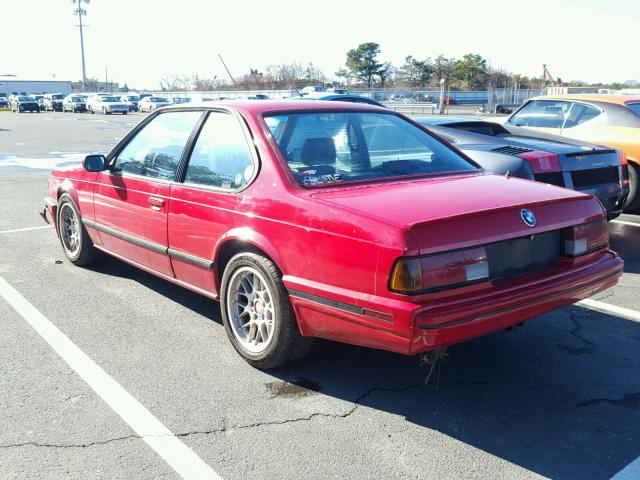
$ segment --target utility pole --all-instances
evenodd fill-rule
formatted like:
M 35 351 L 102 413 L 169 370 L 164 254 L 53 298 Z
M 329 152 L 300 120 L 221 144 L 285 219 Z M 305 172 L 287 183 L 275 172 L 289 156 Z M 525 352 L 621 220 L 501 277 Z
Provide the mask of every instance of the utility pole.
M 224 67 L 229 77 L 234 85 L 236 85 L 236 83 L 230 72 L 220 54 L 218 54 L 218 56 Z
M 86 76 L 85 55 L 84 51 L 83 30 L 84 26 L 82 22 L 82 17 L 86 15 L 86 11 L 81 6 L 82 2 L 88 4 L 90 0 L 72 0 L 73 4 L 77 4 L 77 7 L 74 11 L 74 15 L 78 16 L 78 25 L 80 33 L 81 60 L 82 64 L 82 72 L 83 88 L 86 84 Z

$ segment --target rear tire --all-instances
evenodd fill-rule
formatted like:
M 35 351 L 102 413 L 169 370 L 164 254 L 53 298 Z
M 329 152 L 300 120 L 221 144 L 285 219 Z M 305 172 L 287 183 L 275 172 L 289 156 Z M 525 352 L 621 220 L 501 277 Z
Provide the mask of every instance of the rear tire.
M 241 252 L 233 257 L 226 266 L 222 279 L 221 292 L 221 308 L 224 326 L 231 343 L 243 359 L 253 366 L 260 369 L 269 369 L 278 367 L 307 355 L 313 346 L 314 339 L 302 336 L 280 272 L 274 263 L 263 255 L 251 252 Z
M 59 199 L 57 213 L 57 227 L 59 236 L 65 255 L 70 262 L 78 266 L 82 266 L 89 265 L 98 261 L 101 257 L 101 253 L 94 245 L 85 227 L 82 223 L 79 211 L 71 198 L 68 194 L 63 194 Z
M 640 209 L 640 165 L 630 162 L 628 163 L 629 181 L 629 194 L 626 200 L 623 212 L 628 213 L 633 212 Z

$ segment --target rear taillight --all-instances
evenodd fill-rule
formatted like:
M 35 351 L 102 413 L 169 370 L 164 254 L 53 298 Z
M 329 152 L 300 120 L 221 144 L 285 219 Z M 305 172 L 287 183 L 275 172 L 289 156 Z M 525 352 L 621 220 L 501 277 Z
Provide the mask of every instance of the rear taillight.
M 604 219 L 573 226 L 568 228 L 563 231 L 563 253 L 567 256 L 574 257 L 586 254 L 607 246 L 608 244 L 608 234 L 607 223 Z
M 629 172 L 628 168 L 629 168 L 627 163 L 622 164 L 622 176 L 621 178 L 623 187 L 628 187 L 629 185 Z
M 431 291 L 447 287 L 458 286 L 465 284 L 488 279 L 489 275 L 489 269 L 485 247 L 479 247 L 451 252 L 397 260 L 392 270 L 389 285 L 391 290 L 400 293 L 414 293 L 426 291 Z
M 542 151 L 532 151 L 520 154 L 519 157 L 527 160 L 531 166 L 533 173 L 542 173 L 557 172 L 561 171 L 560 163 L 557 155 Z
M 627 165 L 628 161 L 624 152 L 620 150 L 618 150 L 620 154 L 621 160 L 621 164 L 623 165 Z

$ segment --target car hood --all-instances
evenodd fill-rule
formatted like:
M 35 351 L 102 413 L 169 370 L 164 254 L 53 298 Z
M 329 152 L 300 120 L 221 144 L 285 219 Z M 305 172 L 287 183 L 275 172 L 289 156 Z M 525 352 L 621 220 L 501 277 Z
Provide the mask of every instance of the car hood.
M 399 182 L 374 184 L 348 188 L 330 189 L 312 193 L 312 197 L 318 201 L 360 213 L 380 220 L 386 224 L 409 231 L 415 242 L 415 254 L 425 254 L 446 249 L 461 248 L 558 229 L 603 217 L 602 207 L 592 196 L 546 184 L 509 177 L 487 174 L 472 174 Z M 521 217 L 521 209 L 531 209 L 538 218 L 536 227 L 526 226 Z

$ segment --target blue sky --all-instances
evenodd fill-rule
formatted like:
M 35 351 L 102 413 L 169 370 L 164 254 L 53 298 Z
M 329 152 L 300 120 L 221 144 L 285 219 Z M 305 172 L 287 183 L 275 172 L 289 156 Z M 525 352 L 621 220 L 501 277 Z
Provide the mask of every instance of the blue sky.
M 640 2 L 628 0 L 542 0 L 526 2 L 504 0 L 435 2 L 395 0 L 383 7 L 371 2 L 352 2 L 329 0 L 314 2 L 282 0 L 278 2 L 189 0 L 165 3 L 147 0 L 90 0 L 87 9 L 85 43 L 88 75 L 103 79 L 108 65 L 109 79 L 140 88 L 157 88 L 159 79 L 165 75 L 197 73 L 202 76 L 227 77 L 216 55 L 221 54 L 235 76 L 245 73 L 250 67 L 262 69 L 268 64 L 312 61 L 330 75 L 344 64 L 346 51 L 362 42 L 373 41 L 381 43 L 383 59 L 400 65 L 408 54 L 421 58 L 438 55 L 459 56 L 469 52 L 479 53 L 490 60 L 492 65 L 509 71 L 539 76 L 545 62 L 554 75 L 566 80 L 621 81 L 640 78 L 640 64 L 637 53 L 640 12 Z M 79 36 L 71 0 L 2 0 L 5 21 L 0 32 L 0 74 L 11 73 L 31 78 L 79 79 L 81 75 Z

